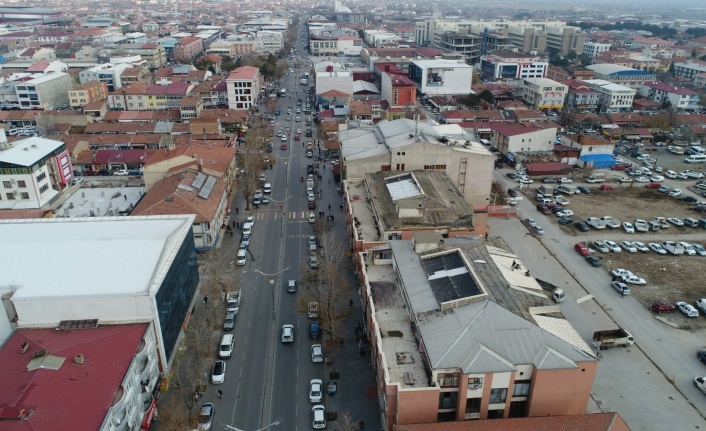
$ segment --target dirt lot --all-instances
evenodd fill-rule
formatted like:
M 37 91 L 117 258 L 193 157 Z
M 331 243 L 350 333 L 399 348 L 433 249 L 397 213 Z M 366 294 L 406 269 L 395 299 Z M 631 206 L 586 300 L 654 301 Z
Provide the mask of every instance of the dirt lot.
M 671 302 L 684 301 L 694 304 L 695 300 L 706 296 L 706 283 L 704 279 L 704 270 L 706 266 L 706 257 L 681 255 L 682 256 L 658 255 L 652 252 L 632 254 L 624 252 L 604 254 L 596 250 L 596 255 L 602 259 L 604 269 L 625 268 L 648 280 L 647 286 L 634 286 L 631 294 L 646 307 L 659 300 Z M 631 187 L 626 185 L 611 191 L 600 191 L 595 185 L 591 186 L 591 194 L 564 196 L 571 202 L 566 207 L 574 211 L 574 220 L 584 220 L 589 217 L 600 217 L 609 215 L 620 220 L 633 222 L 637 218 L 651 220 L 658 216 L 683 218 L 690 217 L 697 219 L 706 218 L 706 215 L 695 213 L 687 209 L 690 204 L 681 202 L 655 190 L 645 189 L 643 184 L 635 184 Z M 624 239 L 628 239 L 645 243 L 683 240 L 704 245 L 706 241 L 706 229 L 672 226 L 659 232 L 639 233 L 630 236 L 621 229 L 592 230 L 588 232 L 580 232 L 572 224 L 560 227 L 569 236 L 586 236 L 590 239 L 611 239 L 617 242 Z M 672 320 L 684 329 L 700 327 L 706 327 L 706 318 L 686 319 L 679 311 L 662 317 Z M 530 189 L 524 191 L 527 200 L 534 202 L 534 193 L 538 185 L 533 184 Z M 690 234 L 688 239 L 679 239 L 682 234 Z M 694 235 L 698 235 L 695 241 Z

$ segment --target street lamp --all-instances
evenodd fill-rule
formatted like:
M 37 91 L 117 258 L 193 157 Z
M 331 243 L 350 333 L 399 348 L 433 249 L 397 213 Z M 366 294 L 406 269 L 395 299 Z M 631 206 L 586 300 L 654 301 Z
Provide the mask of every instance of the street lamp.
M 272 287 L 272 320 L 276 320 L 275 299 L 275 278 L 280 274 L 289 269 L 287 267 L 276 273 L 272 274 L 268 274 L 256 269 L 255 271 L 264 277 L 269 283 Z
M 264 431 L 273 426 L 279 425 L 281 423 L 277 420 L 260 429 L 254 431 Z M 225 425 L 226 428 L 235 431 L 246 431 L 229 425 Z
M 279 205 L 280 209 L 282 209 L 283 214 L 286 212 L 284 207 L 284 203 L 292 197 L 290 194 L 290 196 L 282 200 L 278 200 L 271 198 L 268 199 L 274 202 L 278 205 Z

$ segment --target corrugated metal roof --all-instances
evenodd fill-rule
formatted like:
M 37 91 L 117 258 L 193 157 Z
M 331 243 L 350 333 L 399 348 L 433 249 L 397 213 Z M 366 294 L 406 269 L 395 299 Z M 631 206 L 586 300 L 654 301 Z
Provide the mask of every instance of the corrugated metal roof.
M 434 296 L 426 274 L 420 264 L 419 259 L 413 248 L 411 241 L 390 241 L 390 245 L 393 252 L 393 259 L 397 268 L 397 272 L 402 279 L 406 292 L 407 297 L 414 313 L 423 313 L 440 308 L 438 302 Z

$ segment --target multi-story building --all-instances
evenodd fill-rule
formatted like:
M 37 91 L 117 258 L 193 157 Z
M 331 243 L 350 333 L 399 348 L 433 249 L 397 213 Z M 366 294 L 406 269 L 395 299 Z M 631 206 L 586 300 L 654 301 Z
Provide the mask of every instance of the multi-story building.
M 686 110 L 695 110 L 700 109 L 700 93 L 689 89 L 662 82 L 644 82 L 638 93 L 638 94 L 651 100 L 662 103 L 663 105 L 668 104 L 670 108 Z
M 706 87 L 706 73 L 700 73 L 694 76 L 694 86 L 702 88 Z
M 541 128 L 516 124 L 501 124 L 494 125 L 491 137 L 491 142 L 492 146 L 505 155 L 512 154 L 522 154 L 543 153 L 553 151 L 554 143 L 556 136 L 556 128 Z
M 586 38 L 586 33 L 578 27 L 576 27 L 561 25 L 563 26 L 546 26 L 545 30 L 547 37 L 547 50 L 554 50 L 558 52 L 562 55 L 565 55 L 572 51 L 578 54 L 583 53 L 583 48 Z
M 150 68 L 157 68 L 161 67 L 167 63 L 167 54 L 164 47 L 155 43 L 142 43 L 144 44 L 136 45 L 131 44 L 115 46 L 115 47 L 128 55 L 139 55 L 146 62 L 146 66 Z
M 429 96 L 470 94 L 472 82 L 473 67 L 463 62 L 448 60 L 412 60 L 409 65 L 409 71 L 408 75 L 411 80 L 416 83 L 418 92 Z
M 203 101 L 200 97 L 194 96 L 191 96 L 182 98 L 180 105 L 180 113 L 182 122 L 187 122 L 191 119 L 197 118 L 203 109 Z
M 697 75 L 704 73 L 706 73 L 706 61 L 703 61 L 695 59 L 690 59 L 683 62 L 673 63 L 673 72 L 675 76 L 679 77 L 683 77 L 692 80 L 694 80 Z
M 147 103 L 145 97 L 145 92 L 150 88 L 150 84 L 136 82 L 127 85 L 109 94 L 107 99 L 109 108 L 116 110 L 127 110 L 131 111 L 140 110 L 147 110 Z
M 61 106 L 69 103 L 68 91 L 72 88 L 71 78 L 68 73 L 60 72 L 46 73 L 48 74 L 34 75 L 29 79 L 17 83 L 14 87 L 15 92 L 20 109 L 30 110 L 35 109 L 43 109 L 48 110 L 55 109 Z
M 209 46 L 207 53 L 212 54 L 226 55 L 233 57 L 250 54 L 255 52 L 257 43 L 254 37 L 248 33 L 243 35 L 239 35 L 220 41 L 216 41 Z
M 435 47 L 444 51 L 444 52 L 456 54 L 468 64 L 475 64 L 479 61 L 482 42 L 482 38 L 479 36 L 466 33 L 450 32 L 445 32 L 440 35 L 438 42 L 435 45 Z
M 202 54 L 204 52 L 203 39 L 198 37 L 183 37 L 177 42 L 173 49 L 174 59 L 178 61 L 184 60 L 185 61 L 192 61 Z
M 95 66 L 82 71 L 79 74 L 80 85 L 90 81 L 101 81 L 106 83 L 109 91 L 111 92 L 122 87 L 121 75 L 124 70 L 133 67 L 129 64 L 116 64 L 116 65 L 108 63 Z
M 582 81 L 570 80 L 571 79 L 561 82 L 566 85 L 568 88 L 565 107 L 572 110 L 594 110 L 598 108 L 600 97 L 600 93 L 589 86 Z
M 68 92 L 70 106 L 75 108 L 94 102 L 107 100 L 108 94 L 107 83 L 98 81 L 90 81 L 75 88 L 74 88 Z
M 228 103 L 229 109 L 238 110 L 247 110 L 255 106 L 260 95 L 260 90 L 262 87 L 261 77 L 258 68 L 250 66 L 243 66 L 232 71 L 226 78 L 226 82 L 228 94 Z
M 584 54 L 592 58 L 597 56 L 601 54 L 602 52 L 609 51 L 612 45 L 608 43 L 586 42 L 583 47 L 583 54 Z
M 655 73 L 646 71 L 639 70 L 623 66 L 611 64 L 594 64 L 587 66 L 587 68 L 594 71 L 594 76 L 596 80 L 603 80 L 611 82 L 635 89 L 639 89 L 645 81 L 654 81 L 656 77 Z
M 631 109 L 634 97 L 637 91 L 635 89 L 600 79 L 583 80 L 583 82 L 600 93 L 598 108 L 601 112 L 605 112 L 609 113 L 616 112 L 625 112 Z
M 176 109 L 180 107 L 183 99 L 188 96 L 190 92 L 195 86 L 195 84 L 180 82 L 176 82 L 168 85 L 151 85 L 144 93 L 144 98 L 146 105 L 146 109 L 151 110 Z
M 547 70 L 549 63 L 540 57 L 535 55 L 529 55 L 505 51 L 503 51 L 481 56 L 481 63 L 480 67 L 482 76 L 487 79 L 497 79 L 513 81 L 529 78 L 541 78 L 546 77 Z
M 523 25 L 512 25 L 501 31 L 502 33 L 506 34 L 509 42 L 517 49 L 524 53 L 528 53 L 532 51 L 537 52 L 545 52 L 547 45 L 547 37 L 546 33 L 535 27 Z
M 73 173 L 70 157 L 64 142 L 36 137 L 14 141 L 12 146 L 8 146 L 5 136 L 4 131 L 0 131 L 0 209 L 18 209 L 41 208 L 52 202 L 59 196 L 61 188 L 71 181 Z
M 388 101 L 390 107 L 402 107 L 415 106 L 416 102 L 416 94 L 417 86 L 415 82 L 405 75 L 382 72 L 381 75 L 381 90 L 380 95 L 382 99 Z
M 568 88 L 567 86 L 558 82 L 545 78 L 527 78 L 522 80 L 521 88 L 523 100 L 534 109 L 543 110 L 561 110 L 563 107 Z
M 214 80 L 207 80 L 197 85 L 197 87 L 192 90 L 192 94 L 196 94 L 201 98 L 204 107 L 228 107 L 228 93 L 226 80 L 222 79 L 218 81 Z

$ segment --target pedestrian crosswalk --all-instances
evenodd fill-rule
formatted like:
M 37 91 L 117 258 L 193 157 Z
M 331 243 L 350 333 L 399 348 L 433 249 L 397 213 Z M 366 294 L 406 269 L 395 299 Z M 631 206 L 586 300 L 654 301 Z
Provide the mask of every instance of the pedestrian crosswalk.
M 285 218 L 285 217 L 290 220 L 308 220 L 309 211 L 291 211 L 284 213 L 278 210 L 261 210 L 254 212 L 253 216 L 257 220 L 273 220 Z

